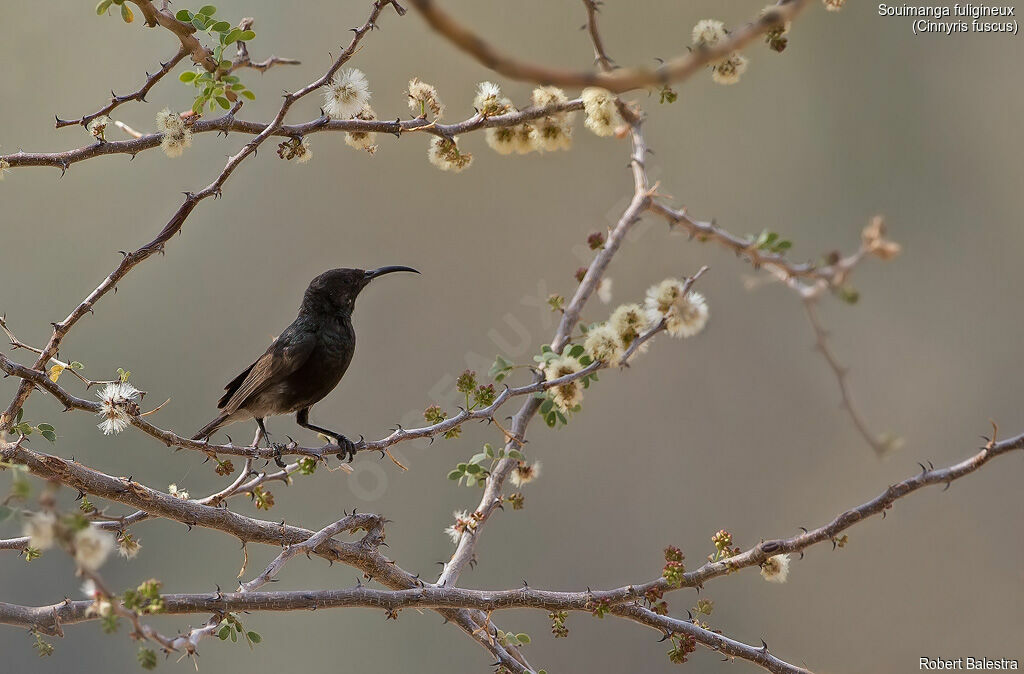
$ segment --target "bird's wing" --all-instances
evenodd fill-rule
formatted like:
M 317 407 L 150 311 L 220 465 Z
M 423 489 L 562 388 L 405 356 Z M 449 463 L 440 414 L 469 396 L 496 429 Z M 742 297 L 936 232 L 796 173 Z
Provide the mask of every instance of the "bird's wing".
M 307 360 L 314 349 L 316 341 L 313 335 L 308 333 L 297 335 L 286 332 L 272 343 L 265 353 L 247 369 L 241 373 L 225 387 L 226 392 L 219 402 L 218 407 L 232 413 L 239 409 L 255 394 L 261 391 L 268 385 L 281 380 L 298 370 Z

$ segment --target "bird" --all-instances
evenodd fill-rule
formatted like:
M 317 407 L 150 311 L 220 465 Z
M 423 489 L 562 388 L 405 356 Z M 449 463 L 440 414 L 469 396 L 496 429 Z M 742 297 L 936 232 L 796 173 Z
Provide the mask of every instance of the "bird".
M 310 408 L 333 391 L 344 375 L 354 355 L 356 335 L 352 323 L 352 315 L 357 296 L 375 278 L 395 272 L 421 273 L 412 267 L 392 265 L 370 270 L 342 268 L 328 270 L 312 280 L 305 291 L 297 317 L 270 345 L 263 355 L 228 383 L 217 405 L 221 412 L 192 437 L 193 442 L 207 440 L 213 433 L 233 423 L 254 419 L 259 427 L 254 447 L 262 436 L 270 446 L 280 450 L 282 446 L 271 444 L 264 421 L 267 417 L 295 413 L 298 425 L 334 439 L 339 447 L 338 458 L 353 461 L 357 445 L 342 433 L 312 424 L 309 420 Z M 274 459 L 281 464 L 279 455 Z

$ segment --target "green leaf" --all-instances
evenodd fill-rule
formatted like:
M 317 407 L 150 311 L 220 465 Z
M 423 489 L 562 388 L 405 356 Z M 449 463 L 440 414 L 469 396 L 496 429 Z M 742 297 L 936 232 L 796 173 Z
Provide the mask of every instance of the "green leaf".
M 190 11 L 186 9 L 182 9 L 175 14 L 175 18 L 180 21 L 185 22 L 191 22 L 193 15 Z
M 51 431 L 55 430 L 53 426 L 49 424 L 45 423 L 41 423 L 36 427 L 41 431 Z
M 201 14 L 196 14 L 191 20 L 192 24 L 199 30 L 205 30 L 206 22 L 207 18 Z
M 226 21 L 219 21 L 214 23 L 212 27 L 213 31 L 221 33 L 225 33 L 231 30 L 231 24 Z
M 554 403 L 550 398 L 546 398 L 544 402 L 541 404 L 540 411 L 541 414 L 546 415 L 552 408 Z
M 487 460 L 488 456 L 484 451 L 475 455 L 470 459 L 469 464 L 478 464 L 482 463 Z
M 555 412 L 551 411 L 545 417 L 545 422 L 547 426 L 552 428 L 556 425 L 557 419 Z
M 516 639 L 523 644 L 530 644 L 531 640 L 528 634 L 524 633 L 520 633 L 516 635 Z
M 238 28 L 233 28 L 224 38 L 224 43 L 227 44 L 233 43 L 238 41 L 243 31 Z
M 196 79 L 197 75 L 194 71 L 185 71 L 179 75 L 179 80 L 185 83 L 189 83 Z
M 96 7 L 96 11 L 97 15 L 104 15 L 112 3 L 112 0 L 101 0 Z
M 217 96 L 216 99 L 217 103 L 224 109 L 226 110 L 230 109 L 231 105 L 230 101 L 222 96 Z
M 253 100 L 255 99 L 255 95 L 249 90 L 244 90 L 240 92 L 241 95 L 249 100 Z
M 219 639 L 223 640 L 227 639 L 231 629 L 230 625 L 225 625 L 219 630 L 218 635 Z
M 216 14 L 217 8 L 212 5 L 206 5 L 201 7 L 198 13 L 208 16 L 212 16 Z
M 576 344 L 572 347 L 569 352 L 569 356 L 573 357 L 578 359 L 584 352 L 584 346 Z
M 247 632 L 247 637 L 252 643 L 256 644 L 261 643 L 262 639 L 261 635 L 253 631 Z
M 524 455 L 518 450 L 512 449 L 508 453 L 509 458 L 520 460 L 524 460 Z
M 41 431 L 41 435 L 46 439 L 52 443 L 55 443 L 57 438 L 56 434 L 52 431 Z
M 465 472 L 470 475 L 475 475 L 481 473 L 483 469 L 480 465 L 476 464 L 470 464 L 466 466 Z
M 125 23 L 132 23 L 134 19 L 134 15 L 131 9 L 125 4 L 121 4 L 121 16 Z
M 458 480 L 463 476 L 463 472 L 459 470 L 452 470 L 447 476 L 449 480 Z
M 237 635 L 235 631 L 231 630 L 229 630 L 229 635 L 232 641 L 232 642 L 236 643 L 237 641 Z
M 256 35 L 254 31 L 250 30 L 244 30 L 238 39 L 242 41 L 248 41 L 254 39 Z

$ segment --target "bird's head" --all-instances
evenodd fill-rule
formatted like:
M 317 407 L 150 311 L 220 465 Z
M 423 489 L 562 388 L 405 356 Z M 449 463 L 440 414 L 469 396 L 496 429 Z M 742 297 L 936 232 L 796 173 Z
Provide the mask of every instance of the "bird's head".
M 373 279 L 386 274 L 399 271 L 419 273 L 416 269 L 405 266 L 386 266 L 371 270 L 344 268 L 328 270 L 311 281 L 305 293 L 302 307 L 312 310 L 331 313 L 351 314 L 357 296 Z

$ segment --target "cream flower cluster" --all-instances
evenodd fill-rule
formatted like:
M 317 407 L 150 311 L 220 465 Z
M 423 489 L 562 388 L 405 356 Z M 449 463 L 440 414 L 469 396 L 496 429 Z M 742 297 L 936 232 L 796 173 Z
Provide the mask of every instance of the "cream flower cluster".
M 156 115 L 156 126 L 162 134 L 161 147 L 167 156 L 173 158 L 180 157 L 192 143 L 192 132 L 180 115 L 166 108 Z

